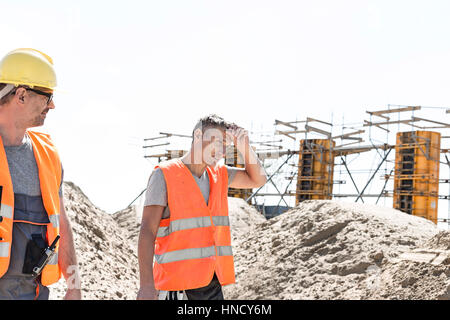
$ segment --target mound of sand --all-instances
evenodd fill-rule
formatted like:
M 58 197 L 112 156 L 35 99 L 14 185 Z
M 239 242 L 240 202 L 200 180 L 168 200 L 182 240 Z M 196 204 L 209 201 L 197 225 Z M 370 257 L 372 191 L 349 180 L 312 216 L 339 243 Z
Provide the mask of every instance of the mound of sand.
M 450 265 L 449 232 L 440 233 L 434 224 L 424 219 L 408 215 L 397 210 L 375 206 L 331 201 L 305 201 L 295 208 L 279 216 L 259 224 L 250 232 L 241 234 L 234 247 L 236 271 L 237 276 L 236 284 L 224 287 L 225 295 L 228 299 L 437 299 L 448 298 L 450 287 Z
M 426 244 L 427 247 L 435 249 L 450 250 L 450 232 L 446 231 L 442 231 L 436 235 L 429 240 Z
M 253 230 L 257 225 L 266 222 L 266 218 L 253 207 L 243 200 L 239 198 L 229 197 L 228 200 L 228 205 L 231 230 L 232 244 L 234 246 L 238 243 L 240 239 Z
M 251 206 L 241 199 L 229 197 L 229 210 L 237 283 L 223 288 L 226 299 L 450 299 L 450 232 L 439 232 L 434 224 L 424 219 L 408 215 L 393 209 L 368 205 L 329 201 L 307 201 L 280 216 L 267 220 Z M 64 186 L 65 206 L 73 228 L 76 248 L 82 280 L 83 299 L 136 299 L 139 275 L 137 253 L 137 244 L 140 226 L 140 209 L 131 207 L 114 214 L 108 214 L 92 204 L 79 188 L 68 181 Z M 51 286 L 51 299 L 61 299 L 65 291 L 65 280 Z
M 71 182 L 64 182 L 64 194 L 65 208 L 71 222 L 82 281 L 82 293 L 84 299 L 94 300 L 101 299 L 135 299 L 138 290 L 139 278 L 139 271 L 137 253 L 137 247 L 140 225 L 141 212 L 137 212 L 139 207 L 130 207 L 113 214 L 109 214 L 96 207 L 81 190 L 81 189 Z M 229 198 L 229 209 L 233 242 L 247 232 L 253 226 L 266 220 L 263 216 L 241 199 Z M 50 287 L 50 299 L 62 299 L 65 293 L 66 285 L 62 278 L 58 283 Z
M 82 290 L 83 298 L 91 300 L 102 299 L 135 299 L 137 291 L 138 280 L 137 247 L 133 237 L 127 228 L 121 227 L 111 214 L 106 213 L 95 206 L 91 202 L 76 185 L 70 182 L 64 182 L 64 194 L 65 208 L 71 222 L 82 281 Z M 50 287 L 50 299 L 60 299 L 64 296 L 66 285 L 63 279 Z M 129 213 L 133 209 L 129 208 L 117 216 L 122 217 Z

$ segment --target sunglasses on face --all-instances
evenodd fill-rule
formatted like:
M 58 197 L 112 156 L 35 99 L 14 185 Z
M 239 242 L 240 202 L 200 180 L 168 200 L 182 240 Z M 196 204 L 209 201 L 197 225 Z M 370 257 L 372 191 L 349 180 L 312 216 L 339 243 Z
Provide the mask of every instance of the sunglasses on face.
M 34 92 L 38 94 L 43 95 L 47 97 L 47 101 L 46 103 L 48 106 L 51 102 L 53 98 L 53 94 L 30 88 L 24 88 L 27 90 Z
M 23 88 L 26 90 L 28 90 L 36 93 L 40 95 L 43 95 L 47 97 L 47 101 L 46 103 L 48 106 L 51 102 L 53 98 L 53 93 L 49 93 L 45 92 L 35 89 L 22 87 Z M 9 94 L 13 95 L 15 94 L 17 89 L 15 90 L 14 90 Z

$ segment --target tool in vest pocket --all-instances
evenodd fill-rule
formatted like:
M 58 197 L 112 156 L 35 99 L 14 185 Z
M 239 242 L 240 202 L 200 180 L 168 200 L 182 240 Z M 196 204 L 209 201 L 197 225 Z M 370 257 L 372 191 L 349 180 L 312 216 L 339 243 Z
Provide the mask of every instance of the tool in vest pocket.
M 34 277 L 38 277 L 41 273 L 43 269 L 54 255 L 56 249 L 56 245 L 60 237 L 58 234 L 57 236 L 49 247 L 46 248 L 43 252 L 43 254 L 38 263 L 33 269 L 32 273 Z

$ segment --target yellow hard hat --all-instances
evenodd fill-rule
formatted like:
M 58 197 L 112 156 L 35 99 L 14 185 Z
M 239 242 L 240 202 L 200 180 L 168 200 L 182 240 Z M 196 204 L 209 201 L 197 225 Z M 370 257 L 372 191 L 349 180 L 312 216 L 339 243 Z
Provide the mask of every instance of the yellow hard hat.
M 36 86 L 54 90 L 57 84 L 55 72 L 53 66 L 53 60 L 47 55 L 37 50 L 29 48 L 21 48 L 9 52 L 0 62 L 0 83 L 14 84 L 15 86 L 24 85 L 28 86 L 32 88 Z

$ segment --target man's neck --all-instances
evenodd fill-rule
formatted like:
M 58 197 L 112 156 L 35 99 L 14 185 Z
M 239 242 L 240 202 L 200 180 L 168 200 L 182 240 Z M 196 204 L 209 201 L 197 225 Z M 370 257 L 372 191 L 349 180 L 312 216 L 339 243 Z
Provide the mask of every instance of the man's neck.
M 197 164 L 195 162 L 193 153 L 190 151 L 180 159 L 186 165 L 193 175 L 198 176 L 196 177 L 201 177 L 206 169 L 207 165 L 203 163 Z
M 19 129 L 15 127 L 14 123 L 9 123 L 7 124 L 0 124 L 0 134 L 4 146 L 18 146 L 22 144 L 25 135 L 26 129 Z

